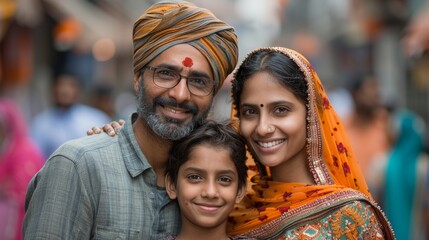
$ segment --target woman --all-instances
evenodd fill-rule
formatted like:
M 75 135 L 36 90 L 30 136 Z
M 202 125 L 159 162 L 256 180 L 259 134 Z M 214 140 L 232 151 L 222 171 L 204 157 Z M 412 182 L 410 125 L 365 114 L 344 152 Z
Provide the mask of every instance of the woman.
M 18 240 L 22 239 L 22 223 L 24 216 L 24 211 L 25 197 L 27 186 L 33 176 L 44 165 L 44 159 L 41 153 L 29 137 L 25 123 L 20 111 L 14 103 L 4 98 L 0 98 L 0 239 L 5 240 L 10 240 L 14 239 Z
M 259 173 L 252 178 L 252 190 L 231 215 L 229 231 L 231 235 L 242 234 L 262 239 L 294 239 L 306 237 L 313 239 L 331 238 L 338 239 L 394 239 L 392 230 L 383 214 L 372 199 L 364 179 L 351 150 L 342 125 L 334 110 L 331 106 L 320 80 L 309 62 L 297 52 L 284 48 L 263 48 L 251 52 L 246 58 L 235 73 L 232 91 L 235 115 L 239 123 L 239 131 L 246 139 L 249 149 L 259 166 Z
M 251 52 L 235 72 L 232 89 L 233 101 L 233 122 L 237 123 L 240 133 L 245 137 L 249 149 L 257 166 L 258 173 L 251 178 L 252 188 L 230 216 L 228 230 L 229 235 L 244 235 L 261 239 L 394 239 L 393 232 L 384 215 L 373 200 L 344 133 L 344 129 L 330 103 L 319 79 L 309 62 L 297 52 L 284 48 L 263 48 Z M 117 124 L 103 128 L 108 133 Z

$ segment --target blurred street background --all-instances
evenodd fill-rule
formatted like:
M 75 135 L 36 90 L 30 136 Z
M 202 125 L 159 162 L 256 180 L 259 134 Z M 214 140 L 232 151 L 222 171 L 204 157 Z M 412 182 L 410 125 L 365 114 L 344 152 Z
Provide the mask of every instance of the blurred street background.
M 356 122 L 351 120 L 357 104 L 353 92 L 360 87 L 364 79 L 371 76 L 377 86 L 367 87 L 374 92 L 369 96 L 359 93 L 369 107 L 380 106 L 390 114 L 399 108 L 415 113 L 423 127 L 429 121 L 429 4 L 426 0 L 192 0 L 196 5 L 210 9 L 216 16 L 235 27 L 239 38 L 240 60 L 253 49 L 268 46 L 281 46 L 295 49 L 309 59 L 329 93 L 331 101 L 341 118 L 350 123 L 351 129 Z M 75 104 L 81 104 L 101 111 L 106 115 L 100 117 L 100 122 L 87 122 L 92 126 L 123 118 L 135 110 L 135 96 L 133 91 L 132 44 L 132 28 L 134 22 L 146 8 L 158 1 L 116 0 L 0 0 L 0 98 L 12 101 L 21 113 L 29 131 L 28 135 L 39 145 L 42 141 L 35 138 L 33 131 L 40 123 L 34 124 L 38 114 L 63 101 L 66 107 Z M 230 83 L 226 80 L 223 88 L 216 98 L 211 117 L 218 120 L 228 119 L 230 110 Z M 53 92 L 58 77 L 65 73 L 74 76 L 78 81 L 77 100 L 58 100 L 56 94 L 64 98 L 69 92 Z M 369 125 L 389 136 L 379 150 L 385 155 L 394 146 L 399 134 L 398 125 L 384 122 L 381 127 L 372 123 L 372 110 L 368 110 Z M 371 162 L 381 154 L 375 151 L 368 153 L 368 160 L 360 160 L 370 183 L 374 173 L 370 173 Z M 423 142 L 422 152 L 428 152 L 428 128 L 421 127 L 420 132 Z M 45 129 L 39 134 L 54 135 L 61 128 L 68 129 L 70 125 L 58 126 L 50 125 L 52 133 Z M 74 132 L 84 136 L 89 127 L 84 126 Z M 368 150 L 368 145 L 355 146 L 360 151 Z M 428 226 L 429 213 L 421 221 Z M 3 183 L 0 175 L 0 198 Z M 70 123 L 83 125 L 82 120 Z M 366 111 L 354 115 L 366 116 Z M 359 144 L 358 140 L 351 139 L 353 144 Z M 360 137 L 368 140 L 372 135 Z M 354 128 L 354 132 L 363 133 L 358 129 Z M 46 159 L 50 152 L 44 154 Z
M 409 108 L 417 112 L 427 121 L 429 117 L 429 56 L 421 48 L 407 53 L 403 43 L 407 25 L 410 21 L 425 4 L 425 0 L 304 0 L 216 0 L 194 0 L 197 5 L 210 9 L 219 17 L 235 27 L 239 36 L 240 60 L 251 50 L 258 47 L 279 45 L 296 49 L 305 55 L 312 63 L 329 91 L 341 90 L 357 74 L 372 72 L 380 82 L 382 100 L 387 103 Z M 15 100 L 21 108 L 27 121 L 40 111 L 50 105 L 51 97 L 49 88 L 56 74 L 65 71 L 77 75 L 83 84 L 81 101 L 103 108 L 112 117 L 122 117 L 134 109 L 132 88 L 132 43 L 131 34 L 133 23 L 144 10 L 156 1 L 115 0 L 1 0 L 0 5 L 1 95 Z M 347 100 L 339 102 L 338 112 L 346 111 Z M 102 107 L 101 101 L 109 102 Z M 219 98 L 228 98 L 227 93 Z

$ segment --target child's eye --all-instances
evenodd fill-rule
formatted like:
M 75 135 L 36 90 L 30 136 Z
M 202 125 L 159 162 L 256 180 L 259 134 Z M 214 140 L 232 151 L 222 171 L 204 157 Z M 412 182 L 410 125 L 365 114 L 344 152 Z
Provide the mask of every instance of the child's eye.
M 225 177 L 220 177 L 219 180 L 220 183 L 226 185 L 232 184 L 231 183 L 232 181 L 233 180 L 229 177 L 223 176 Z
M 188 175 L 187 178 L 189 181 L 193 182 L 197 182 L 203 179 L 202 178 L 202 177 L 196 174 L 190 174 L 192 175 Z

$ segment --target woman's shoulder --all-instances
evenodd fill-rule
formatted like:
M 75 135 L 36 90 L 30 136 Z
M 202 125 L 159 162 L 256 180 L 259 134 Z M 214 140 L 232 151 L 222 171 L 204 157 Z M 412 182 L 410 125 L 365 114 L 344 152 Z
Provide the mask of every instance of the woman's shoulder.
M 374 215 L 374 206 L 368 202 L 367 201 L 359 200 L 353 200 L 355 201 L 351 201 L 346 204 L 342 205 L 342 206 L 335 209 L 330 212 L 329 215 L 338 214 L 352 214 L 369 216 L 370 215 Z
M 359 236 L 363 239 L 379 239 L 384 236 L 383 229 L 384 227 L 378 216 L 376 207 L 368 202 L 364 201 L 360 201 L 356 200 L 358 201 L 353 201 L 331 212 L 323 219 L 328 225 L 332 230 L 333 233 L 340 236 L 342 235 L 347 236 Z M 349 233 L 346 231 L 347 229 Z
M 384 237 L 382 224 L 380 223 L 372 205 L 364 201 L 356 200 L 327 211 L 318 214 L 302 224 L 293 228 L 288 229 L 285 233 L 285 239 L 293 239 L 305 236 L 310 237 L 313 239 L 325 239 L 328 235 L 335 239 L 383 239 Z

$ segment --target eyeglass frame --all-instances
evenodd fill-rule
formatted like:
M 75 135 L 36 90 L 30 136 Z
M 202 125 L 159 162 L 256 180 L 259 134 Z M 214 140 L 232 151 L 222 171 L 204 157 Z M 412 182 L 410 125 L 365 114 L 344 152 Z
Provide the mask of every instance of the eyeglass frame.
M 143 73 L 145 70 L 149 70 L 153 71 L 152 78 L 153 83 L 157 86 L 161 88 L 167 89 L 171 89 L 177 86 L 180 82 L 183 77 L 186 81 L 187 88 L 189 92 L 193 95 L 202 97 L 209 96 L 212 92 L 216 92 L 216 87 L 215 80 L 208 78 L 208 79 L 212 81 L 212 86 L 211 90 L 204 95 L 195 94 L 190 90 L 188 82 L 190 78 L 198 78 L 196 77 L 187 77 L 182 75 L 176 70 L 171 69 L 166 67 L 160 67 L 144 66 L 141 71 L 143 75 Z M 156 82 L 155 77 L 156 70 L 160 70 L 158 69 L 164 69 L 173 72 L 178 75 L 179 78 L 175 81 L 177 81 L 173 86 L 169 87 L 160 86 L 159 83 Z

